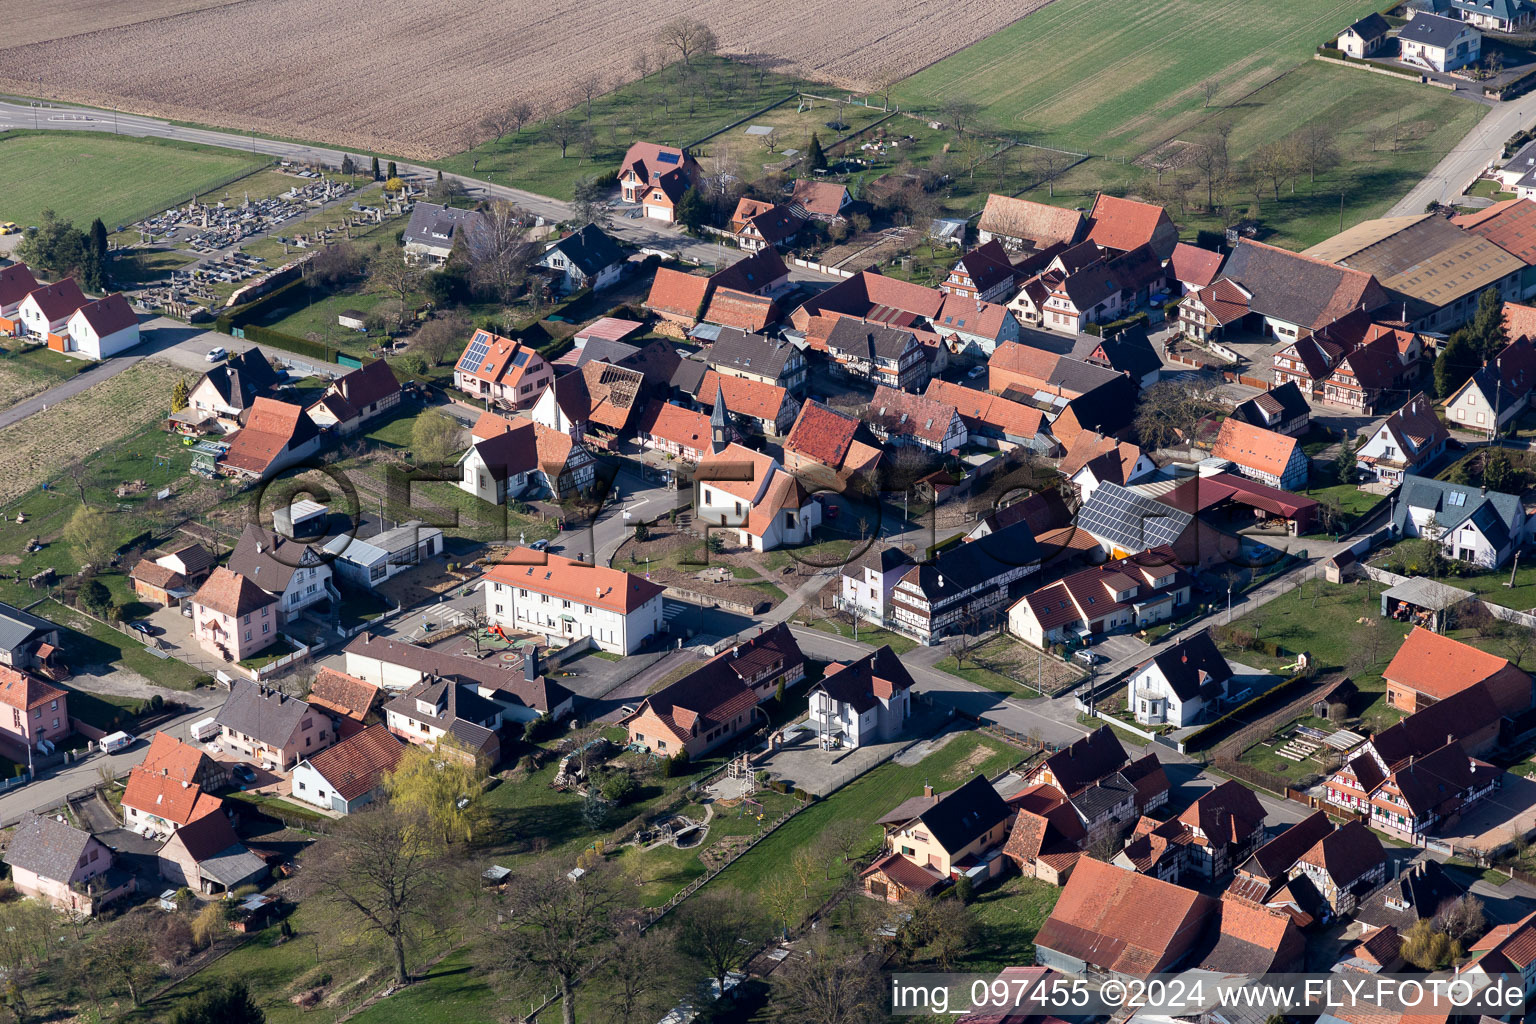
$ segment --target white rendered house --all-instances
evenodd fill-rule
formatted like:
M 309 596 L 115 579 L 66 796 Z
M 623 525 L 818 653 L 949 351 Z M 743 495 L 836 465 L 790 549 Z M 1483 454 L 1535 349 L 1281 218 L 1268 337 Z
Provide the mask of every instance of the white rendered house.
M 485 590 L 488 618 L 493 625 L 543 636 L 553 645 L 562 646 L 588 636 L 604 651 L 624 655 L 634 653 L 649 639 L 660 634 L 663 626 L 663 587 L 632 574 L 525 548 L 516 548 L 507 559 L 487 572 Z

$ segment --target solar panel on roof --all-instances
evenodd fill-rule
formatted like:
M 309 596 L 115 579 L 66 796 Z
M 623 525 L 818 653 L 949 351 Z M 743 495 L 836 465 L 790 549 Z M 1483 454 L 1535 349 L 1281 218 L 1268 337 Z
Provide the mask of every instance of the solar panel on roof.
M 488 342 L 480 335 L 476 335 L 461 361 L 461 367 L 473 370 L 488 354 Z
M 514 367 L 521 367 L 527 361 L 528 353 L 524 351 L 519 351 L 514 358 L 513 363 Z
M 679 163 L 679 155 L 672 153 L 662 152 L 657 154 L 657 159 L 659 163 L 671 164 L 675 164 Z

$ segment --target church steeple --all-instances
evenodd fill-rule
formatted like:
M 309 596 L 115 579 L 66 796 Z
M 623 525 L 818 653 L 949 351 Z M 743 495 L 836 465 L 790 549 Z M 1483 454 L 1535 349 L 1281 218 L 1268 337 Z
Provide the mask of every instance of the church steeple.
M 717 393 L 710 418 L 711 428 L 711 451 L 718 454 L 725 449 L 730 442 L 730 420 L 723 392 L 723 385 L 717 380 Z

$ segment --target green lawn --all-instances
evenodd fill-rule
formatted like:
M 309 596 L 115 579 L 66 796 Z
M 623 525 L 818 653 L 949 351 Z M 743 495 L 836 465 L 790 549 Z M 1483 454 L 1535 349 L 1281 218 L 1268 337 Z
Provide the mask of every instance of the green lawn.
M 766 71 L 760 72 L 724 58 L 696 58 L 689 69 L 678 63 L 592 100 L 589 120 L 585 101 L 520 131 L 440 162 L 443 169 L 568 200 L 579 177 L 597 174 L 612 177 L 630 143 L 640 140 L 685 147 L 776 100 L 787 99 L 804 86 L 819 92 L 814 83 Z M 575 125 L 563 156 L 555 125 Z M 680 81 L 688 73 L 707 84 L 708 88 L 685 88 Z M 784 144 L 801 149 L 805 140 L 785 139 Z M 590 142 L 582 141 L 590 127 Z M 829 108 L 828 121 L 836 111 Z
M 23 227 L 37 224 L 43 210 L 50 209 L 83 229 L 99 216 L 110 231 L 157 212 L 268 164 L 270 159 L 232 150 L 168 141 L 81 132 L 49 132 L 13 131 L 0 135 L 0 166 L 5 167 L 6 187 L 0 198 L 0 220 L 14 221 Z
M 995 775 L 1020 760 L 1020 752 L 996 740 L 971 731 L 956 736 L 940 749 L 911 767 L 888 761 L 795 816 L 717 876 L 711 885 L 725 885 L 746 892 L 758 890 L 771 873 L 783 870 L 800 850 L 811 849 L 820 835 L 832 822 L 854 821 L 866 829 L 864 854 L 872 853 L 878 846 L 880 830 L 875 821 L 903 800 L 921 793 L 926 782 L 937 790 L 954 788 L 978 773 Z M 829 859 L 827 874 L 810 886 L 810 896 L 802 901 L 801 913 L 808 913 L 836 889 L 848 869 Z
M 1494 571 L 1480 570 L 1467 576 L 1445 575 L 1435 578 L 1444 584 L 1484 596 L 1488 601 L 1518 610 L 1536 609 L 1536 564 L 1523 562 L 1513 570 L 1513 587 L 1508 586 L 1512 578 L 1509 568 Z M 1381 549 L 1372 556 L 1372 564 L 1406 575 L 1423 575 L 1416 556 L 1422 542 L 1414 540 L 1405 540 Z
M 1060 180 L 1053 201 L 1043 187 L 1027 197 L 1072 206 L 1084 205 L 1095 191 L 1150 193 L 1158 181 L 1147 155 L 1167 147 L 1166 156 L 1177 159 L 1186 144 L 1225 124 L 1233 126 L 1228 149 L 1234 161 L 1311 123 L 1335 128 L 1343 165 L 1312 182 L 1306 174 L 1280 197 L 1233 193 L 1227 201 L 1244 209 L 1256 204 L 1262 224 L 1276 232 L 1265 240 L 1296 248 L 1312 244 L 1338 230 L 1342 194 L 1345 226 L 1380 214 L 1454 146 L 1487 110 L 1444 91 L 1309 60 L 1315 46 L 1376 7 L 1367 0 L 1305 0 L 1277 5 L 1213 4 L 1190 0 L 1128 9 L 1087 0 L 1058 0 L 899 84 L 894 95 L 902 107 L 941 116 L 947 100 L 959 98 L 980 104 L 980 123 L 1030 142 L 1095 156 Z M 1185 210 L 1172 200 L 1170 211 L 1185 233 L 1222 227 L 1212 215 Z M 1201 85 L 1213 78 L 1220 86 L 1208 108 Z
M 889 645 L 896 654 L 903 654 L 919 646 L 917 641 L 898 633 L 860 621 L 855 628 L 848 616 L 839 614 L 836 618 L 818 618 L 810 623 L 811 627 L 831 634 L 869 644 L 877 647 Z
M 257 654 L 251 657 L 241 660 L 238 664 L 243 667 L 252 670 L 262 668 L 288 655 L 296 652 L 297 648 L 287 640 L 280 636 L 272 643 Z
M 379 1002 L 350 1019 L 357 1024 L 458 1024 L 463 1021 L 497 1019 L 497 995 L 487 982 L 485 974 L 473 965 L 468 952 L 462 949 L 447 956 L 427 972 L 424 979 L 384 1001 Z
M 1494 179 L 1479 179 L 1465 194 L 1469 196 L 1488 198 L 1496 202 L 1515 198 L 1515 193 L 1504 191 L 1502 183 Z
M 1012 874 L 999 885 L 978 894 L 971 905 L 973 917 L 979 928 L 977 939 L 969 948 L 954 970 L 979 973 L 998 971 L 1009 966 L 1026 966 L 1033 963 L 1035 935 L 1049 916 L 1061 894 L 1061 888 L 1040 880 Z
M 62 643 L 66 662 L 77 669 L 105 666 L 133 671 L 160 686 L 176 690 L 191 690 L 204 675 L 201 671 L 174 658 L 161 659 L 151 654 L 136 640 L 82 613 L 50 600 L 33 609 L 35 613 L 63 626 Z

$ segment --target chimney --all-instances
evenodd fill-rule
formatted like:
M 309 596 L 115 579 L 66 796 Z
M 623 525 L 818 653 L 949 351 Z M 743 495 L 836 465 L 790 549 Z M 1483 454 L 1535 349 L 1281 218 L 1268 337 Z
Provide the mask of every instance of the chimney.
M 525 650 L 523 662 L 523 673 L 525 681 L 532 682 L 539 678 L 537 648 L 530 647 Z
M 923 796 L 929 798 L 934 797 L 934 792 L 933 787 L 929 784 L 925 783 L 923 790 Z
M 259 541 L 256 544 L 256 548 L 258 555 L 264 551 L 264 546 L 263 542 Z

